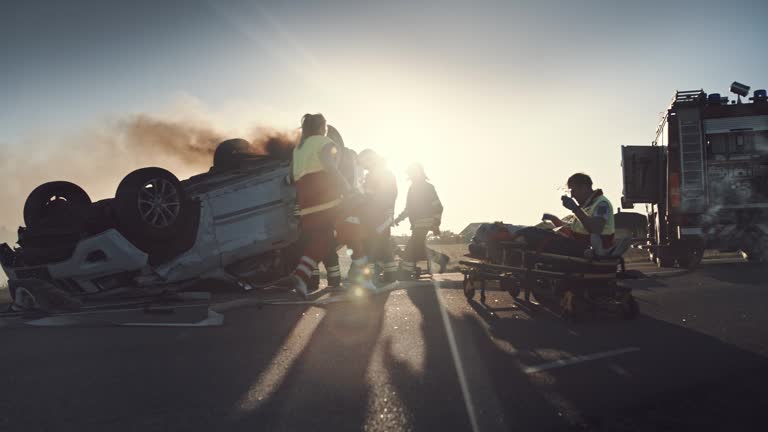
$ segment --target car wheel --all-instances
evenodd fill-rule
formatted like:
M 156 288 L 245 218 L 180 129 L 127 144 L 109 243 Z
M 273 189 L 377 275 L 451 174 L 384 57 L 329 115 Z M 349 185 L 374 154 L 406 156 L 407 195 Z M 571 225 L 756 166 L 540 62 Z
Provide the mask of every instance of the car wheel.
M 28 228 L 39 226 L 70 226 L 82 223 L 85 219 L 92 200 L 83 189 L 72 183 L 64 181 L 55 181 L 42 184 L 33 190 L 26 200 L 23 211 L 24 221 Z
M 703 255 L 704 250 L 698 249 L 692 249 L 686 252 L 685 252 L 683 256 L 677 258 L 677 261 L 680 268 L 691 270 L 695 269 L 701 262 Z
M 135 171 L 126 176 L 119 185 L 116 193 L 115 204 L 119 229 L 127 239 L 146 252 L 151 253 L 157 249 L 163 249 L 167 246 L 166 242 L 172 239 L 178 234 L 191 207 L 188 202 L 178 179 L 169 171 L 159 168 L 144 168 Z
M 244 156 L 249 155 L 251 146 L 249 142 L 243 139 L 238 138 L 222 141 L 217 147 L 214 153 L 213 164 L 214 169 L 220 171 L 234 170 L 238 168 Z
M 637 318 L 639 314 L 639 306 L 635 298 L 630 295 L 626 300 L 622 306 L 622 317 L 626 320 L 632 320 Z

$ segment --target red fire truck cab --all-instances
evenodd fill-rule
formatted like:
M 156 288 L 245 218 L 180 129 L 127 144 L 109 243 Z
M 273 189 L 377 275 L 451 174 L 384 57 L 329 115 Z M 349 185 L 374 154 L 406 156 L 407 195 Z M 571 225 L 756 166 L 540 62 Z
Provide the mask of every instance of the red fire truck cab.
M 649 223 L 647 248 L 651 259 L 662 267 L 678 265 L 690 269 L 698 264 L 705 248 L 741 252 L 746 259 L 758 261 L 768 259 L 768 98 L 765 90 L 755 90 L 748 102 L 740 100 L 749 96 L 749 86 L 734 82 L 731 87 L 738 99 L 733 101 L 717 93 L 707 94 L 701 90 L 677 92 L 657 128 L 655 139 L 650 146 L 622 146 L 623 189 L 622 208 L 633 208 L 634 204 L 645 204 Z

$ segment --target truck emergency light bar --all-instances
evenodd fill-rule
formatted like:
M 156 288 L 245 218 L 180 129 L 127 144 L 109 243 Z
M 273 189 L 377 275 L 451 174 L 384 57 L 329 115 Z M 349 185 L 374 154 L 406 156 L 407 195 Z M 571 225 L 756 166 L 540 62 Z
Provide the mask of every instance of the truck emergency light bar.
M 730 90 L 731 92 L 736 94 L 739 96 L 745 97 L 749 95 L 750 86 L 745 85 L 735 81 L 731 84 Z

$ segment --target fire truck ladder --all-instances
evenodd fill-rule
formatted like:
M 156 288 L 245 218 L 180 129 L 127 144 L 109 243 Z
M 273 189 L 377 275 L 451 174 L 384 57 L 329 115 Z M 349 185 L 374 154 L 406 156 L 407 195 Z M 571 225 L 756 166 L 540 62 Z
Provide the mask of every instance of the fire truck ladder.
M 699 107 L 680 107 L 677 112 L 679 124 L 679 133 L 681 153 L 681 184 L 682 206 L 684 211 L 702 211 L 706 206 L 706 200 L 704 158 L 704 150 Z

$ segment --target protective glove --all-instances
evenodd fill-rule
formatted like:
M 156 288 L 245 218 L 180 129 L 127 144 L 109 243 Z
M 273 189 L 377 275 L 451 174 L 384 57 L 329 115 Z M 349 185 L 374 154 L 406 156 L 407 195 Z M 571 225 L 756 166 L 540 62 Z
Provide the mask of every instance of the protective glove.
M 566 196 L 568 195 L 563 195 L 561 198 L 562 203 L 563 207 L 573 212 L 577 210 L 579 206 L 573 198 Z
M 553 222 L 558 219 L 556 216 L 548 213 L 544 213 L 542 217 L 542 221 L 549 221 Z

